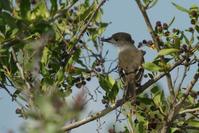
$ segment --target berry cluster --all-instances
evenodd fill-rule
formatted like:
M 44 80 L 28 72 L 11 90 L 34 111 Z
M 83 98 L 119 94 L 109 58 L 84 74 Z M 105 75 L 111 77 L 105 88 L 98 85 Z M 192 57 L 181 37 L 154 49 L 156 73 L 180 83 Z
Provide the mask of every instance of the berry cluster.
M 74 82 L 76 87 L 78 88 L 82 88 L 81 87 L 86 85 L 86 81 L 90 81 L 91 79 L 91 77 L 88 77 L 86 78 L 82 76 L 75 78 Z

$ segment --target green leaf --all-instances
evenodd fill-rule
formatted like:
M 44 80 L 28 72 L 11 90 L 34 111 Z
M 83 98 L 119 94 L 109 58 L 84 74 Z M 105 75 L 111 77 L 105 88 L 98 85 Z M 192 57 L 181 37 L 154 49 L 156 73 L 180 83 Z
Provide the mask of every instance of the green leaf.
M 182 36 L 184 39 L 187 45 L 188 43 L 189 45 L 189 39 L 187 37 L 184 33 L 185 32 L 181 32 Z
M 175 20 L 175 15 L 169 23 L 168 22 L 168 27 L 170 27 L 173 23 Z
M 64 79 L 64 72 L 62 68 L 60 68 L 58 72 L 56 74 L 56 81 L 58 84 L 62 82 Z
M 27 17 L 28 13 L 30 10 L 30 1 L 28 0 L 21 0 L 20 3 L 20 12 L 22 17 L 25 18 Z
M 51 13 L 53 13 L 54 14 L 57 10 L 58 5 L 57 4 L 57 0 L 50 0 L 51 2 Z
M 176 8 L 177 9 L 183 12 L 188 13 L 190 13 L 188 12 L 190 11 L 185 8 L 172 2 L 172 3 Z
M 157 4 L 158 0 L 154 0 L 149 4 L 151 5 L 147 8 L 149 9 L 153 7 Z
M 164 112 L 164 108 L 165 110 L 164 106 L 166 105 L 165 100 L 164 94 L 163 90 L 160 90 L 154 94 L 153 100 L 155 104 L 159 109 L 160 107 L 161 112 Z
M 103 90 L 105 90 L 107 92 L 111 90 L 115 83 L 115 80 L 111 78 L 113 77 L 109 76 L 100 75 L 99 78 L 99 83 Z
M 160 90 L 160 89 L 157 85 L 155 86 L 151 89 L 151 91 L 154 95 L 155 94 L 159 92 Z
M 169 54 L 179 52 L 179 49 L 169 48 L 167 49 L 163 49 L 159 51 L 158 56 L 169 55 Z
M 45 65 L 47 64 L 50 57 L 50 51 L 46 46 L 43 51 L 43 54 L 41 59 L 41 63 Z
M 3 9 L 11 11 L 12 9 L 11 10 L 11 5 L 10 0 L 1 0 L 0 3 L 0 9 Z
M 199 120 L 189 120 L 188 123 L 188 125 L 195 127 L 198 127 L 199 129 Z
M 198 33 L 199 33 L 199 26 L 197 25 L 196 24 L 195 28 Z
M 156 72 L 161 70 L 163 69 L 159 66 L 151 62 L 147 62 L 143 64 L 143 67 L 148 70 L 151 71 Z

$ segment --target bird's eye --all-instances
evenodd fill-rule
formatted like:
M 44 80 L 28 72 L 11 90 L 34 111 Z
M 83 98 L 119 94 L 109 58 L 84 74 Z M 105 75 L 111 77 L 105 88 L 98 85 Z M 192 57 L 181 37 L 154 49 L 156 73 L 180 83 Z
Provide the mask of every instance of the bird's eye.
M 117 42 L 118 40 L 116 37 L 115 41 Z

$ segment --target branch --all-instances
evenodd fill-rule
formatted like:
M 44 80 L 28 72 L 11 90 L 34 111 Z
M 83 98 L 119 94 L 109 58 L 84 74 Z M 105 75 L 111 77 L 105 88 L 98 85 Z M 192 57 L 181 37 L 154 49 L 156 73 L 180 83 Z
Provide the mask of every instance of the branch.
M 121 106 L 129 100 L 127 99 L 128 100 L 120 99 L 117 103 L 101 111 L 82 120 L 76 122 L 69 125 L 63 126 L 61 130 L 66 131 L 70 130 L 83 125 L 87 123 L 102 117 L 109 113 L 110 112 L 114 110 L 120 106 Z M 137 91 L 137 93 L 138 95 L 144 91 L 153 84 L 166 75 L 167 74 L 163 73 L 153 79 L 150 80 L 140 87 Z M 171 71 L 178 66 L 185 60 L 183 59 L 177 62 L 171 67 L 169 71 Z
M 197 108 L 187 109 L 179 112 L 179 114 L 190 113 L 199 111 L 199 107 Z

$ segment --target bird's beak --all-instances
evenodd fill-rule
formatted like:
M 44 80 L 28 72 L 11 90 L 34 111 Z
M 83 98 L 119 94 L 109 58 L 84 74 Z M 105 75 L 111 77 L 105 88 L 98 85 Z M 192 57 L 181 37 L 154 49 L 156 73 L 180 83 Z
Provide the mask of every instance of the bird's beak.
M 106 42 L 111 43 L 112 38 L 110 37 L 108 38 L 101 38 L 102 43 L 103 42 Z

